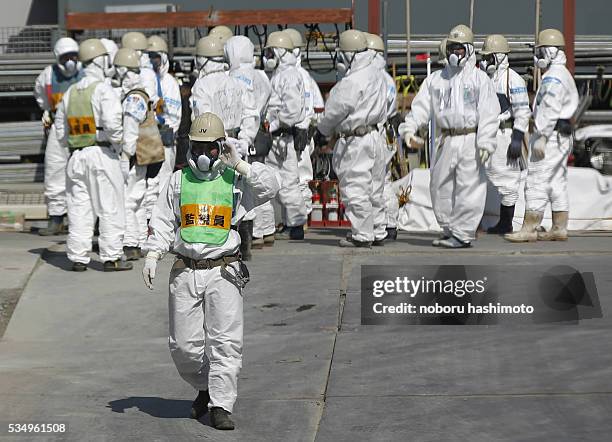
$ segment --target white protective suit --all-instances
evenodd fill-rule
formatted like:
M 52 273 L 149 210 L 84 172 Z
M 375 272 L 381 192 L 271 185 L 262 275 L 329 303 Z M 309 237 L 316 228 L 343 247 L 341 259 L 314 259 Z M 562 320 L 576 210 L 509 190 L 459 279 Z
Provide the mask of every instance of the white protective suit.
M 58 139 L 66 146 L 69 128 L 67 122 L 66 114 L 71 92 L 74 88 L 83 89 L 95 82 L 99 82 L 92 95 L 92 102 L 95 124 L 98 129 L 96 136 L 97 141 L 112 143 L 109 147 L 94 145 L 74 150 L 67 164 L 67 203 L 69 222 L 69 233 L 66 246 L 68 258 L 73 262 L 88 264 L 90 260 L 89 252 L 91 252 L 95 221 L 99 217 L 99 254 L 102 261 L 116 261 L 122 256 L 125 225 L 124 198 L 124 182 L 119 158 L 123 136 L 121 103 L 116 93 L 106 82 L 102 69 L 92 63 L 84 69 L 85 76 L 65 93 L 57 110 L 55 122 Z
M 221 407 L 231 413 L 237 396 L 237 378 L 242 365 L 243 323 L 243 291 L 221 275 L 221 266 L 210 269 L 195 270 L 188 268 L 170 273 L 169 320 L 169 344 L 171 355 L 181 377 L 197 390 L 209 390 L 210 398 L 209 407 Z M 184 242 L 180 235 L 180 196 L 182 172 L 177 170 L 172 176 L 156 204 L 149 226 L 151 233 L 143 249 L 162 254 L 172 249 L 174 253 L 194 259 L 216 259 L 238 253 L 241 239 L 237 231 L 232 229 L 226 242 L 220 246 Z M 275 196 L 280 186 L 279 178 L 272 169 L 261 163 L 253 163 L 246 177 L 236 175 L 232 223 L 235 227 L 249 210 Z M 228 272 L 236 272 L 237 262 L 227 266 Z
M 325 105 L 325 110 L 318 124 L 319 131 L 327 137 L 335 133 L 340 134 L 333 151 L 332 164 L 339 180 L 341 198 L 346 208 L 346 212 L 351 223 L 352 239 L 356 241 L 367 242 L 386 238 L 385 214 L 383 192 L 385 172 L 385 148 L 378 126 L 387 120 L 387 86 L 380 72 L 380 68 L 374 64 L 372 52 L 365 51 L 356 54 L 346 75 L 332 89 Z M 363 136 L 351 135 L 356 129 L 370 127 L 371 131 Z
M 324 107 L 324 101 L 317 83 L 307 70 L 302 67 L 302 60 L 298 53 L 297 57 L 297 68 L 302 76 L 304 84 L 305 102 L 305 117 L 304 121 L 297 124 L 296 126 L 302 129 L 308 130 L 312 122 L 316 123 L 317 117 Z M 312 192 L 309 184 L 313 179 L 313 169 L 311 156 L 314 152 L 314 141 L 311 139 L 298 162 L 299 182 L 306 209 L 308 215 L 312 212 Z
M 495 151 L 492 155 L 487 169 L 487 177 L 496 188 L 501 197 L 501 204 L 505 206 L 514 206 L 518 198 L 518 193 L 521 177 L 521 172 L 518 165 L 508 165 L 507 152 L 511 139 L 513 128 L 527 134 L 531 113 L 526 83 L 518 73 L 509 67 L 508 59 L 506 55 L 491 78 L 495 85 L 496 93 L 507 97 L 511 105 L 509 109 L 499 115 L 498 119 L 501 124 L 497 132 L 497 146 Z M 513 120 L 512 127 L 503 128 L 504 123 Z
M 61 216 L 67 213 L 66 202 L 66 167 L 70 154 L 68 148 L 60 143 L 56 133 L 55 124 L 52 124 L 47 133 L 44 162 L 44 192 L 49 216 Z M 39 74 L 35 82 L 33 93 L 38 105 L 43 112 L 48 113 L 52 116 L 55 110 L 52 102 L 54 69 L 56 78 L 62 77 L 66 83 L 75 83 L 83 76 L 80 69 L 69 79 L 61 75 L 61 71 L 53 65 L 49 65 Z
M 254 105 L 259 116 L 258 127 L 264 119 L 272 89 L 270 81 L 264 71 L 255 69 L 254 50 L 254 45 L 246 36 L 233 36 L 225 43 L 225 50 L 230 66 L 229 75 L 243 84 L 247 94 L 251 95 Z M 257 238 L 273 234 L 275 230 L 274 215 L 274 210 L 270 201 L 256 207 L 245 216 L 243 220 L 253 220 L 253 236 Z
M 533 111 L 535 126 L 534 133 L 530 140 L 530 149 L 542 137 L 546 137 L 545 155 L 544 159 L 537 161 L 530 155 L 525 191 L 526 205 L 526 210 L 538 212 L 543 212 L 550 200 L 553 212 L 564 212 L 569 210 L 569 204 L 567 188 L 567 160 L 572 148 L 572 136 L 561 135 L 554 127 L 559 119 L 570 119 L 578 107 L 579 97 L 573 77 L 565 66 L 567 56 L 560 50 L 543 76 L 537 93 Z
M 271 77 L 272 92 L 269 103 L 267 114 L 267 119 L 270 123 L 270 132 L 274 132 L 280 129 L 287 130 L 305 120 L 305 101 L 304 82 L 302 76 L 297 68 L 297 59 L 291 52 L 283 49 L 273 48 L 279 60 L 278 65 Z M 295 227 L 304 225 L 307 221 L 307 213 L 300 187 L 297 155 L 294 147 L 292 134 L 282 134 L 273 138 L 273 144 L 266 162 L 279 171 L 282 181 L 281 189 L 277 196 L 277 200 L 283 212 L 281 217 L 286 227 Z M 264 230 L 269 231 L 271 225 L 265 225 Z M 283 57 L 278 56 L 284 52 Z
M 175 138 L 181 121 L 182 109 L 180 87 L 177 81 L 172 75 L 168 73 L 169 64 L 166 53 L 162 53 L 162 63 L 159 74 L 151 69 L 141 69 L 141 81 L 147 92 L 149 93 L 147 85 L 153 80 L 156 88 L 153 96 L 149 95 L 154 109 L 159 100 L 163 99 L 162 115 L 157 115 L 158 124 L 169 126 L 172 130 Z M 145 197 L 145 201 L 142 210 L 146 211 L 146 216 L 148 219 L 161 190 L 173 172 L 174 170 L 176 155 L 176 147 L 175 141 L 170 145 L 164 146 L 165 150 L 165 159 L 157 176 L 147 179 L 147 187 Z M 153 73 L 152 79 L 148 71 Z
M 390 165 L 397 148 L 396 144 L 388 144 L 385 129 L 382 124 L 380 128 L 381 141 L 383 141 L 383 151 L 385 154 L 385 159 L 386 169 L 384 183 L 384 190 L 383 192 L 385 204 L 385 224 L 387 228 L 397 228 L 397 220 L 399 216 L 399 205 L 398 198 L 392 188 L 392 174 Z M 386 62 L 382 53 L 370 50 L 374 56 L 373 62 L 380 70 L 385 82 L 387 89 L 387 121 L 397 114 L 397 91 L 395 81 L 386 70 Z
M 445 236 L 453 236 L 463 242 L 469 242 L 475 239 L 476 230 L 483 215 L 486 197 L 486 174 L 479 157 L 479 150 L 485 150 L 490 153 L 494 152 L 497 146 L 496 135 L 499 124 L 498 119 L 500 108 L 493 83 L 483 71 L 475 67 L 475 57 L 472 52 L 464 67 L 454 67 L 447 64 L 443 69 L 433 73 L 425 79 L 412 103 L 411 111 L 400 126 L 399 131 L 402 136 L 413 134 L 421 127 L 426 126 L 431 118 L 435 118 L 435 126 L 441 130 L 450 129 L 468 129 L 477 127 L 477 132 L 464 135 L 442 135 L 436 140 L 437 150 L 431 174 L 430 189 L 434 214 Z
M 146 178 L 147 166 L 141 166 L 134 164 L 127 174 L 125 189 L 125 202 L 126 224 L 124 240 L 124 246 L 131 247 L 141 247 L 147 237 L 147 218 L 143 205 L 147 188 L 147 182 Z M 127 167 L 129 168 L 129 157 L 135 156 L 140 125 L 146 120 L 148 104 L 141 95 L 133 93 L 127 96 L 122 103 L 123 109 L 123 151 L 122 161 L 128 161 Z M 134 88 L 141 87 L 142 85 L 139 81 L 124 91 L 124 95 Z M 139 80 L 139 76 L 135 74 L 135 78 Z

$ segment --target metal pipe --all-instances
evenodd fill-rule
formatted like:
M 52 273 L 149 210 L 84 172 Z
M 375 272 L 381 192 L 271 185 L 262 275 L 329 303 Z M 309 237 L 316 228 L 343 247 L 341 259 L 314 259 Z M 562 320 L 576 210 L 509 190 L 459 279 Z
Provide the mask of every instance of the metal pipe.
M 388 54 L 388 46 L 387 42 L 388 38 L 388 25 L 389 21 L 388 12 L 388 1 L 386 0 L 383 3 L 383 18 L 382 16 L 383 21 L 382 28 L 383 34 L 384 50 L 384 56 L 385 60 L 387 60 Z
M 535 9 L 535 30 L 534 41 L 538 41 L 537 40 L 539 34 L 541 15 L 541 0 L 536 0 Z M 537 91 L 538 80 L 540 77 L 540 70 L 534 62 L 534 72 L 535 72 L 533 84 L 533 92 Z
M 564 14 L 563 21 L 563 26 L 565 42 L 565 52 L 567 60 L 567 69 L 573 74 L 575 71 L 574 48 L 575 32 L 575 0 L 564 0 L 563 5 L 563 10 Z
M 469 26 L 472 30 L 473 32 L 474 11 L 474 4 L 475 0 L 470 0 L 470 9 Z
M 406 57 L 407 75 L 410 76 L 411 74 L 411 44 L 410 40 L 411 36 L 410 20 L 410 0 L 406 0 Z

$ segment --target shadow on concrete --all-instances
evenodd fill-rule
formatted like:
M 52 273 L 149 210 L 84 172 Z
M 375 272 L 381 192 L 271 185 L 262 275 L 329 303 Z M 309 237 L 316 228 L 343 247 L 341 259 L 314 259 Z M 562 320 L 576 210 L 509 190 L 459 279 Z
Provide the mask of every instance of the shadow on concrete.
M 110 408 L 112 412 L 119 413 L 124 413 L 126 409 L 136 408 L 140 411 L 145 413 L 153 417 L 162 418 L 189 418 L 192 401 L 184 400 L 168 399 L 157 397 L 130 397 L 123 399 L 115 400 L 109 402 L 107 408 Z
M 45 262 L 55 267 L 65 271 L 72 271 L 72 262 L 67 257 L 65 251 L 54 251 L 48 248 L 36 248 L 28 250 L 29 253 L 40 255 L 41 259 Z M 103 263 L 91 260 L 87 268 L 98 271 L 103 271 Z M 63 241 L 57 244 L 65 244 L 65 241 Z

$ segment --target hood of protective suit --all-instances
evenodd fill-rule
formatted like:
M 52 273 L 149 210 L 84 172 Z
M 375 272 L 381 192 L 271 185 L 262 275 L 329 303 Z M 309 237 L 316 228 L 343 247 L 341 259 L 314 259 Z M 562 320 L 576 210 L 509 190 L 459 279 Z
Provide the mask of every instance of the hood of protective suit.
M 147 52 L 142 52 L 140 56 L 140 67 L 143 68 L 148 68 L 152 69 L 153 68 L 151 64 L 150 59 Z
M 230 70 L 234 70 L 242 66 L 254 66 L 254 46 L 250 39 L 244 36 L 234 36 L 227 40 L 225 44 L 225 53 L 230 65 Z
M 505 57 L 500 54 L 496 54 L 502 56 L 503 60 L 498 64 L 497 68 L 492 77 L 492 79 L 495 79 L 502 75 L 506 75 L 506 73 L 509 68 L 508 55 L 507 57 L 507 53 Z
M 158 74 L 162 77 L 166 75 L 168 73 L 169 69 L 169 59 L 167 54 L 163 52 L 161 54 L 161 64 L 159 68 Z
M 372 56 L 372 63 L 378 68 L 382 70 L 386 70 L 386 62 L 384 58 L 384 54 L 380 53 L 380 52 L 369 49 L 367 50 Z
M 286 50 L 281 48 L 273 48 L 275 55 L 278 60 L 278 65 L 277 69 L 280 70 L 285 69 L 289 67 L 293 67 L 297 66 L 297 59 L 295 55 L 290 50 Z M 281 54 L 285 54 L 281 57 Z
M 105 80 L 105 76 L 104 69 L 96 64 L 95 63 L 101 64 L 102 55 L 93 59 L 92 62 L 88 63 L 84 70 L 84 75 L 91 78 L 95 78 L 96 80 L 103 81 Z
M 351 66 L 347 66 L 348 70 L 346 75 L 350 75 L 352 73 L 360 70 L 365 68 L 372 63 L 374 57 L 375 51 L 366 50 L 361 52 L 355 53 L 352 61 L 350 65 Z M 346 52 L 347 56 L 349 56 L 349 62 L 352 53 Z
M 562 49 L 559 49 L 555 58 L 553 60 L 551 55 L 551 65 L 566 65 L 567 59 L 565 53 Z M 546 49 L 550 49 L 552 48 L 548 48 Z
M 128 71 L 122 79 L 121 86 L 122 98 L 130 91 L 134 89 L 139 88 L 144 89 L 144 84 L 142 83 L 140 75 L 135 72 Z
M 203 76 L 218 72 L 224 72 L 228 70 L 228 64 L 224 62 L 219 62 L 211 60 L 213 59 L 209 59 L 204 66 L 199 72 L 199 77 L 203 77 Z

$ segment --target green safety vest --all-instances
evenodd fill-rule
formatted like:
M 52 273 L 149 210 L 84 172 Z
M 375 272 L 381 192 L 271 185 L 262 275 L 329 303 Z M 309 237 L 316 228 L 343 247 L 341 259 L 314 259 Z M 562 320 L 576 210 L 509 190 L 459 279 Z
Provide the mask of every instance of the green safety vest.
M 190 243 L 201 243 L 213 245 L 221 245 L 225 243 L 229 235 L 233 210 L 234 194 L 234 181 L 235 173 L 233 169 L 227 167 L 222 175 L 211 181 L 199 180 L 187 166 L 182 172 L 180 201 L 181 217 L 180 235 L 183 241 Z
M 99 82 L 95 82 L 83 89 L 71 88 L 69 100 L 67 108 L 67 118 L 69 129 L 68 140 L 68 144 L 71 149 L 76 149 L 94 145 L 96 144 L 96 127 L 92 103 L 92 96 L 96 87 Z

